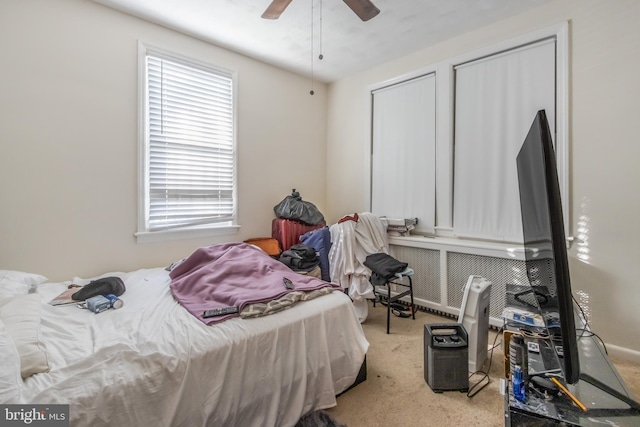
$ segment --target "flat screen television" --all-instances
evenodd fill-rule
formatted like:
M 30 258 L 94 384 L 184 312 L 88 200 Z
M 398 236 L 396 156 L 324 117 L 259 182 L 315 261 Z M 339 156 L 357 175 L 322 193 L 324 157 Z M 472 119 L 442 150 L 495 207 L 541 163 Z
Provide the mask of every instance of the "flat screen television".
M 539 295 L 546 297 L 538 301 L 549 330 L 553 332 L 556 342 L 561 341 L 563 356 L 558 358 L 561 363 L 565 381 L 574 385 L 579 379 L 580 371 L 575 321 L 567 253 L 560 191 L 557 172 L 556 159 L 550 130 L 545 111 L 539 110 L 517 156 L 517 167 L 526 262 L 527 276 L 532 289 L 540 289 Z M 550 313 L 557 313 L 559 320 L 549 316 Z
M 547 328 L 556 342 L 560 340 L 564 356 L 558 358 L 566 383 L 575 384 L 581 379 L 629 405 L 628 411 L 600 409 L 601 414 L 612 414 L 616 416 L 631 414 L 635 417 L 640 413 L 640 404 L 628 395 L 595 377 L 594 373 L 580 372 L 576 324 L 570 279 L 562 208 L 555 154 L 550 130 L 545 111 L 540 109 L 536 115 L 532 125 L 517 156 L 517 166 L 527 273 L 530 289 L 527 295 L 521 298 L 528 298 L 529 305 L 536 305 L 545 320 Z M 550 313 L 556 314 L 559 320 L 548 316 Z

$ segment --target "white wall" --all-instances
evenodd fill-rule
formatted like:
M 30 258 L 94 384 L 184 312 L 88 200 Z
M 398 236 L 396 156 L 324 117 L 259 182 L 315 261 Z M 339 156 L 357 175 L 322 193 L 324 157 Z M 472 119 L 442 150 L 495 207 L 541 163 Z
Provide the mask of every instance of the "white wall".
M 160 266 L 188 255 L 199 246 L 224 241 L 240 241 L 250 237 L 271 236 L 272 207 L 296 187 L 305 199 L 313 202 L 323 211 L 325 204 L 325 162 L 326 86 L 317 83 L 315 96 L 309 96 L 307 79 L 85 0 L 3 0 L 0 4 L 0 150 L 2 158 L 0 173 L 0 268 L 40 273 L 54 280 L 67 280 L 75 276 L 88 277 L 106 272 Z M 238 71 L 239 222 L 242 227 L 238 235 L 217 238 L 138 244 L 135 239 L 137 212 L 137 39 L 198 59 Z
M 638 191 L 640 171 L 636 164 L 640 156 L 637 123 L 640 113 L 640 80 L 637 75 L 640 64 L 640 2 L 633 0 L 599 1 L 590 0 L 559 0 L 501 22 L 331 84 L 328 93 L 327 166 L 328 219 L 334 221 L 346 213 L 366 210 L 367 173 L 366 156 L 369 142 L 366 138 L 369 113 L 366 107 L 367 87 L 452 57 L 494 44 L 564 21 L 570 21 L 570 152 L 571 234 L 578 234 L 578 220 L 587 224 L 589 258 L 587 262 L 577 259 L 577 244 L 570 251 L 573 291 L 585 291 L 589 296 L 589 305 L 592 327 L 618 354 L 640 360 L 640 330 L 637 326 L 637 313 L 640 306 L 640 285 L 638 280 L 640 199 Z
M 323 211 L 330 223 L 347 213 L 367 210 L 366 166 L 367 86 L 564 20 L 570 20 L 570 110 L 572 234 L 577 234 L 577 221 L 587 222 L 590 257 L 587 263 L 577 260 L 576 244 L 570 253 L 574 289 L 588 292 L 593 329 L 620 352 L 640 356 L 640 330 L 635 321 L 640 301 L 640 287 L 636 281 L 640 235 L 640 199 L 638 195 L 640 146 L 635 125 L 640 115 L 640 27 L 640 1 L 561 0 L 332 84 L 328 89 L 317 83 L 315 97 L 308 96 L 309 80 L 84 0 L 3 0 L 0 4 L 0 201 L 0 268 L 42 273 L 53 280 L 163 265 L 209 243 L 269 235 L 273 206 L 294 186 Z M 238 131 L 240 233 L 235 236 L 138 245 L 135 240 L 137 195 L 137 72 L 136 53 L 137 39 L 239 71 Z

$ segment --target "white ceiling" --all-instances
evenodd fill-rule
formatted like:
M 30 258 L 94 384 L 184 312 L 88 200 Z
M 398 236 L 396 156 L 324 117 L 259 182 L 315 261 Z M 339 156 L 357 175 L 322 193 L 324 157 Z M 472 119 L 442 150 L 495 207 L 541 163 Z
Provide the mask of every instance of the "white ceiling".
M 313 72 L 315 80 L 330 82 L 493 23 L 545 3 L 551 0 L 372 0 L 381 11 L 379 15 L 367 22 L 362 22 L 342 0 L 293 0 L 278 20 L 265 20 L 260 17 L 272 0 L 92 0 L 104 5 L 173 29 L 302 75 L 311 76 L 313 42 Z M 319 61 L 320 45 L 324 59 Z M 313 37 L 312 32 L 312 3 L 313 7 Z

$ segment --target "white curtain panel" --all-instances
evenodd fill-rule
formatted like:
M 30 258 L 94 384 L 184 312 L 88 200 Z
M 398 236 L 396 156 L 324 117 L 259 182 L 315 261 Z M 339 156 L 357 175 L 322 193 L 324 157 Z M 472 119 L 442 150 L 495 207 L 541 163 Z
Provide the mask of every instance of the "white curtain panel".
M 373 95 L 372 164 L 372 179 L 371 210 L 375 215 L 393 218 L 419 218 L 416 231 L 434 234 L 435 211 L 435 74 L 430 74 L 374 91 Z
M 545 109 L 554 136 L 555 134 L 555 39 L 548 39 L 543 41 L 463 64 L 455 67 L 455 123 L 453 223 L 456 236 L 515 242 L 523 242 L 516 162 L 517 155 L 538 110 Z

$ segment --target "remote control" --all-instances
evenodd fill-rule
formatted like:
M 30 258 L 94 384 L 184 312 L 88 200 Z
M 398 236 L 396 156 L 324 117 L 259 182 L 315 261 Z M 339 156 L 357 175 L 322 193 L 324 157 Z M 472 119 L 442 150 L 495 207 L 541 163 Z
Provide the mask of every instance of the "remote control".
M 291 280 L 287 278 L 283 278 L 283 283 L 286 289 L 291 290 L 295 289 L 294 288 L 294 286 Z
M 204 311 L 203 316 L 203 318 L 207 318 L 221 316 L 225 315 L 238 313 L 238 307 L 236 306 L 228 306 L 230 307 L 225 307 L 208 310 Z

